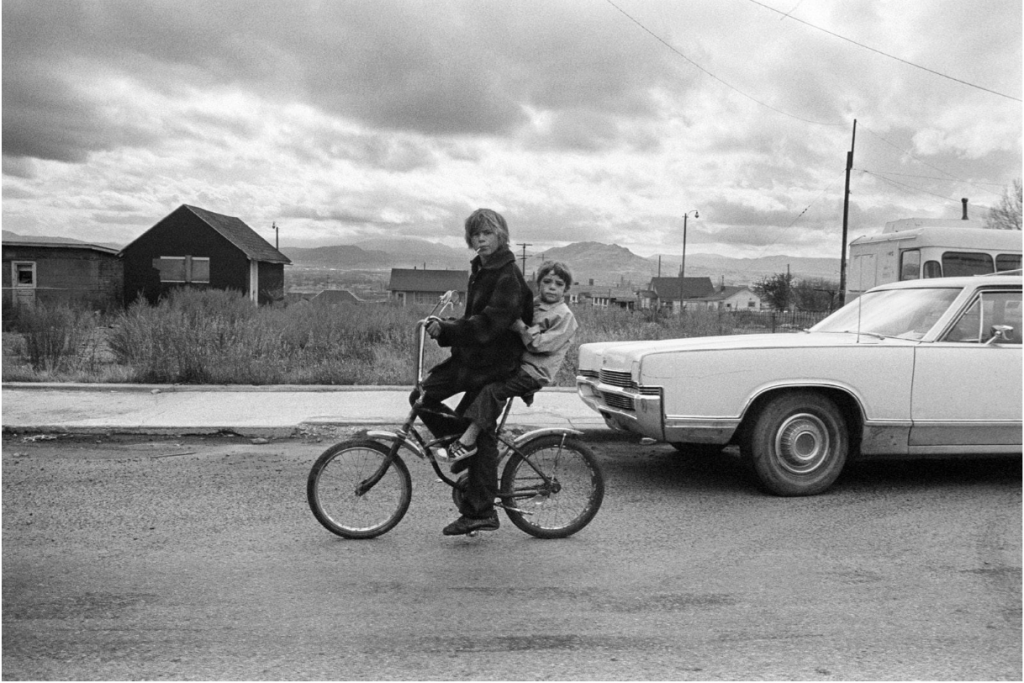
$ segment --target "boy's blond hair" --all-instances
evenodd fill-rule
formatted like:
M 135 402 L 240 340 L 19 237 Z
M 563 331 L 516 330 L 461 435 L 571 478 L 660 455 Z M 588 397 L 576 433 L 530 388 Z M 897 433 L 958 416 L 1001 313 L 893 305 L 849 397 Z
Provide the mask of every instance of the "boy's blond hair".
M 495 231 L 502 246 L 508 246 L 509 242 L 509 232 L 505 219 L 498 213 L 490 209 L 481 208 L 473 212 L 465 221 L 465 240 L 468 246 L 472 247 L 472 236 L 484 228 L 489 228 Z

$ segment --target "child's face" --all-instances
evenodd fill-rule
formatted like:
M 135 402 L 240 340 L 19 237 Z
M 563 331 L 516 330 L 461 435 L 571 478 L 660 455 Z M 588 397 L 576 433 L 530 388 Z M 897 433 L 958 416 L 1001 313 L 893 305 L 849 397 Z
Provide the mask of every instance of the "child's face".
M 544 303 L 551 304 L 556 303 L 563 300 L 566 289 L 566 285 L 565 281 L 553 273 L 547 273 L 538 283 L 538 288 L 541 299 Z
M 500 246 L 500 239 L 496 231 L 488 227 L 483 227 L 471 236 L 471 246 L 484 261 L 495 252 Z

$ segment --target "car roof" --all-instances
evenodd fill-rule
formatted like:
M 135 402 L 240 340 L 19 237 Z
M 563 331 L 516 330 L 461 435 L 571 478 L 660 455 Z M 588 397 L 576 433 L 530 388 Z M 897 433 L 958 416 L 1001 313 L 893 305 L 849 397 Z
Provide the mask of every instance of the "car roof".
M 995 274 L 976 276 L 950 277 L 919 279 L 890 283 L 873 288 L 869 291 L 900 289 L 929 288 L 961 288 L 976 286 L 1005 285 L 1021 285 L 1024 279 L 1021 275 Z M 1019 271 L 1012 271 L 1019 274 Z

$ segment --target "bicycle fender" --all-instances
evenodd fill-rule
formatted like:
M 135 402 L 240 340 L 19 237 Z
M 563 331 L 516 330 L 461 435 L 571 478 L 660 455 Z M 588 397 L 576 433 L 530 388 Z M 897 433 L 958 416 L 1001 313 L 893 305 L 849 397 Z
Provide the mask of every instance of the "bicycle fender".
M 543 436 L 551 435 L 582 436 L 583 432 L 574 429 L 555 427 L 549 427 L 533 430 L 525 433 L 516 438 L 514 441 L 515 446 L 520 448 L 528 441 Z
M 407 438 L 404 438 L 395 432 L 380 430 L 369 430 L 365 433 L 367 437 L 389 441 L 398 441 L 406 448 L 418 457 L 422 458 L 426 457 L 421 447 L 415 442 Z

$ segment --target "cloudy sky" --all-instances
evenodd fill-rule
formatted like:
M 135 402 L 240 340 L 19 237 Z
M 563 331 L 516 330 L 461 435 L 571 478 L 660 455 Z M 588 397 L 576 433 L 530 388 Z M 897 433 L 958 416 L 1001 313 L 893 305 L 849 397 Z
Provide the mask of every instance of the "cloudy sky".
M 468 0 L 464 1 L 2 0 L 3 228 L 22 233 L 126 244 L 183 203 L 239 217 L 273 243 L 276 222 L 282 247 L 348 244 L 369 238 L 414 236 L 460 246 L 463 219 L 477 207 L 492 207 L 506 215 L 516 244 L 529 243 L 528 253 L 584 240 L 622 245 L 641 255 L 679 253 L 687 212 L 687 251 L 750 256 L 839 256 L 847 153 L 854 144 L 849 237 L 878 231 L 887 220 L 910 217 L 960 218 L 960 197 L 970 197 L 972 217 L 980 217 L 1021 174 L 1021 0 Z

